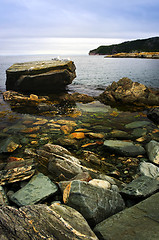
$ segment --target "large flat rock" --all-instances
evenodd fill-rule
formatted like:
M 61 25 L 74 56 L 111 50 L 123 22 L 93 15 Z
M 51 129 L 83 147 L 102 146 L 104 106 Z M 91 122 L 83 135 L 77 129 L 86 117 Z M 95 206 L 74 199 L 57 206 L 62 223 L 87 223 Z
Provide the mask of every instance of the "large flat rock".
M 6 85 L 7 90 L 12 90 L 24 92 L 48 93 L 50 93 L 64 90 L 66 86 L 67 85 L 71 83 L 72 83 L 72 81 L 76 76 L 75 69 L 76 69 L 74 64 L 72 61 L 62 60 L 51 60 L 49 61 L 38 61 L 22 63 L 17 63 L 8 68 L 6 72 L 7 76 Z
M 156 194 L 143 201 L 138 204 L 119 213 L 105 220 L 97 225 L 94 230 L 98 237 L 102 240 L 155 240 L 159 239 L 159 193 L 156 193 Z

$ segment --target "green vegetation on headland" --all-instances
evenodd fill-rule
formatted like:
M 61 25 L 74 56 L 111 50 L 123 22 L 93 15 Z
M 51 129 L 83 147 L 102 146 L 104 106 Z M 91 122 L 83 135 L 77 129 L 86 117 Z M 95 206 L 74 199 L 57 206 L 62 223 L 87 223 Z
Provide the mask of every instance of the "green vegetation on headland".
M 111 55 L 119 53 L 132 53 L 149 52 L 159 52 L 159 37 L 151 37 L 153 38 L 135 40 L 131 41 L 124 42 L 119 44 L 115 44 L 107 46 L 100 46 L 96 49 L 90 51 L 89 54 L 90 55 Z

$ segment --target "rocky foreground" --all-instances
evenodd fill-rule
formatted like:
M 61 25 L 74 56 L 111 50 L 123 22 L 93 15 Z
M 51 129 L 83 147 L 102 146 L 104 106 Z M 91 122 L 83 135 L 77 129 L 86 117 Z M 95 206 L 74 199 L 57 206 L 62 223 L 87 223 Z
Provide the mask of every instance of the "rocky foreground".
M 53 99 L 47 96 L 25 95 L 12 91 L 8 91 L 3 94 L 6 102 L 10 104 L 15 113 L 6 111 L 0 112 L 1 121 L 0 148 L 0 227 L 0 239 L 52 239 L 65 240 L 70 239 L 119 240 L 138 239 L 155 240 L 159 238 L 159 128 L 159 103 L 153 99 L 158 99 L 158 94 L 141 84 L 134 83 L 126 78 L 114 83 L 98 98 L 101 102 L 110 103 L 121 106 L 123 104 L 133 110 L 124 112 L 103 104 L 89 96 L 78 94 L 65 94 Z M 34 115 L 23 114 L 18 120 L 18 114 L 23 108 L 23 113 L 35 110 Z M 148 98 L 153 103 L 148 106 Z M 9 124 L 5 120 L 9 116 Z

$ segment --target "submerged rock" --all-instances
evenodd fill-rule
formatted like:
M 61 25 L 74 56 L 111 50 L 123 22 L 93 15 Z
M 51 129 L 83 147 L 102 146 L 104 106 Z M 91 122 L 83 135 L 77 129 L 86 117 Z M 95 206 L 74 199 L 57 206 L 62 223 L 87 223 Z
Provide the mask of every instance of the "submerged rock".
M 20 208 L 19 210 L 15 208 L 11 207 L 0 207 L 0 239 L 6 240 L 11 239 L 15 239 L 28 240 L 32 239 L 39 240 L 43 239 L 58 240 L 68 240 L 72 239 L 87 240 L 98 240 L 98 239 L 88 225 L 86 221 L 79 212 L 67 206 L 55 203 L 50 206 L 40 204 L 36 205 L 31 205 Z
M 118 140 L 108 140 L 104 141 L 104 146 L 111 151 L 116 152 L 118 154 L 125 156 L 130 156 L 134 157 L 140 155 L 140 154 L 144 154 L 145 152 L 144 148 L 141 146 L 139 146 L 135 144 L 132 142 L 126 142 Z
M 64 90 L 66 86 L 72 82 L 72 81 L 76 76 L 74 63 L 72 61 L 56 60 L 51 60 L 49 61 L 39 61 L 23 63 L 17 63 L 8 68 L 6 72 L 7 76 L 6 85 L 6 89 L 8 90 L 12 90 L 25 92 L 40 93 L 50 93 L 59 91 Z

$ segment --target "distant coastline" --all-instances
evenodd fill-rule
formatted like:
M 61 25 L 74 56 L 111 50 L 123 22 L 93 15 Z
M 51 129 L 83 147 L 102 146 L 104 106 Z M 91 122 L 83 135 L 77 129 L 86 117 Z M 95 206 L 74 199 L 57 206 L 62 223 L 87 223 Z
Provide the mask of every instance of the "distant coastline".
M 159 59 L 159 52 L 141 52 L 139 53 L 119 53 L 110 55 L 106 55 L 105 58 L 140 58 L 155 59 Z
M 115 44 L 106 46 L 100 46 L 97 48 L 89 51 L 89 55 L 105 55 L 109 57 L 115 57 L 122 58 L 120 57 L 127 58 L 153 58 L 158 59 L 159 57 L 159 37 L 154 37 L 146 39 L 141 39 L 130 41 L 123 42 L 119 44 Z

